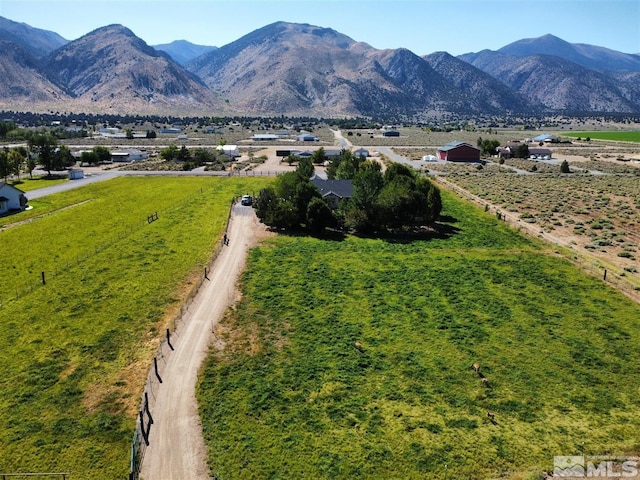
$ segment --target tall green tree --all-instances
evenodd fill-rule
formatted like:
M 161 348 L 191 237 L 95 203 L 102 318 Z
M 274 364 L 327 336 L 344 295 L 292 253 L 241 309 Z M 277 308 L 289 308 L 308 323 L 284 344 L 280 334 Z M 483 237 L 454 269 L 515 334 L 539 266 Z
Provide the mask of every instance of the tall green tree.
M 308 205 L 306 215 L 306 226 L 314 233 L 318 234 L 322 232 L 327 228 L 330 228 L 336 226 L 336 219 L 327 203 L 321 197 L 313 197 Z
M 303 178 L 309 179 L 313 176 L 315 169 L 312 162 L 311 158 L 301 158 L 298 163 L 298 165 L 296 168 L 296 172 Z
M 311 161 L 313 164 L 320 165 L 324 164 L 325 161 L 327 161 L 327 156 L 323 147 L 321 147 L 315 151 L 314 152 L 311 157 Z
M 99 159 L 97 154 L 93 150 L 91 151 L 82 151 L 80 156 L 80 160 L 82 164 L 91 165 L 95 165 L 99 163 Z
M 191 157 L 191 153 L 188 148 L 184 145 L 183 145 L 178 152 L 176 157 L 178 161 L 182 162 L 186 162 L 190 161 Z
M 56 154 L 58 143 L 57 139 L 53 136 L 44 134 L 37 134 L 28 139 L 29 150 L 37 157 L 38 161 L 47 172 L 50 177 L 51 171 L 59 167 L 59 158 Z
M 524 143 L 519 145 L 514 149 L 512 150 L 512 154 L 515 158 L 519 158 L 526 159 L 530 156 L 528 144 Z
M 64 145 L 60 145 L 55 152 L 55 162 L 54 169 L 59 170 L 63 169 L 70 166 L 74 164 L 75 160 L 68 146 Z
M 8 149 L 4 147 L 0 152 L 0 175 L 6 183 L 8 177 L 11 173 L 11 169 L 9 160 Z
M 111 161 L 112 157 L 111 152 L 107 147 L 101 146 L 96 146 L 91 150 L 96 154 L 98 161 L 98 163 L 108 163 Z
M 18 148 L 12 148 L 8 153 L 8 159 L 12 174 L 20 178 L 20 174 L 26 159 L 26 155 Z
M 178 147 L 174 144 L 170 144 L 170 145 L 166 147 L 160 151 L 160 157 L 164 159 L 166 161 L 172 161 L 176 160 L 178 155 L 179 151 Z

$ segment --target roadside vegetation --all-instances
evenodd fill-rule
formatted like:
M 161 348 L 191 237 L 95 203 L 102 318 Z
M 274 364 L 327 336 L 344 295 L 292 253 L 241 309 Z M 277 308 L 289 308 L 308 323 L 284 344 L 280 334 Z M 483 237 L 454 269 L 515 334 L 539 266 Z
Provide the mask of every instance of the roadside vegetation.
M 201 374 L 198 395 L 212 473 L 218 478 L 541 478 L 541 472 L 552 468 L 554 455 L 640 453 L 640 402 L 636 393 L 640 377 L 640 307 L 558 257 L 539 241 L 524 238 L 490 215 L 442 191 L 443 205 L 440 227 L 433 234 L 382 239 L 347 237 L 341 241 L 281 235 L 251 252 L 242 286 L 243 298 L 216 331 L 225 348 L 214 350 Z M 481 376 L 470 367 L 479 362 Z
M 221 240 L 232 197 L 262 189 L 270 180 L 261 178 L 145 177 L 124 177 L 41 198 L 31 211 L 1 219 L 14 225 L 0 231 L 0 270 L 3 280 L 0 290 L 0 334 L 3 339 L 0 366 L 0 473 L 70 471 L 74 480 L 109 480 L 128 477 L 130 450 L 143 385 L 152 362 L 152 355 L 172 315 Z M 24 214 L 36 214 L 31 222 L 21 223 Z M 157 220 L 149 223 L 148 216 L 157 212 Z M 41 272 L 45 271 L 46 285 L 42 285 Z

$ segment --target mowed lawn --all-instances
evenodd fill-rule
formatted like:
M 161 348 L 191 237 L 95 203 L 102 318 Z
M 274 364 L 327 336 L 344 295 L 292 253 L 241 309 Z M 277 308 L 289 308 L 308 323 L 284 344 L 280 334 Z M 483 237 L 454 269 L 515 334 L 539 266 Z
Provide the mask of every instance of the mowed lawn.
M 15 223 L 0 231 L 0 298 L 2 302 L 0 309 L 0 372 L 0 473 L 31 472 L 72 472 L 72 479 L 110 480 L 128 478 L 130 450 L 141 393 L 157 344 L 169 317 L 219 245 L 233 197 L 258 190 L 270 180 L 259 178 L 152 177 L 122 177 L 39 199 L 31 212 L 2 219 L 4 224 Z M 158 212 L 158 220 L 148 224 L 147 216 Z M 41 271 L 46 274 L 46 286 L 41 283 Z M 31 216 L 32 222 L 14 224 Z
M 595 278 L 587 277 L 540 242 L 522 237 L 491 216 L 443 192 L 445 221 L 439 234 L 427 239 L 378 239 L 347 237 L 344 241 L 280 235 L 252 252 L 243 279 L 244 298 L 222 323 L 218 333 L 226 347 L 213 353 L 201 374 L 198 395 L 212 473 L 219 479 L 304 478 L 362 478 L 385 479 L 436 478 L 540 478 L 542 470 L 552 470 L 554 455 L 640 455 L 640 308 Z M 488 388 L 470 366 L 477 361 L 490 384 Z M 495 414 L 493 423 L 486 412 Z

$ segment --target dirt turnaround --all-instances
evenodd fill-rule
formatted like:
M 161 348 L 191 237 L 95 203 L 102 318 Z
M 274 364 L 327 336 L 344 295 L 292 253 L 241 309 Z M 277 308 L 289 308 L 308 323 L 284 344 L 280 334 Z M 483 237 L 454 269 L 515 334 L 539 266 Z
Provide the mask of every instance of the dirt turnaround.
M 236 204 L 233 209 L 228 232 L 228 245 L 224 246 L 200 291 L 189 307 L 183 326 L 171 342 L 175 350 L 170 355 L 163 372 L 163 384 L 158 393 L 153 411 L 154 422 L 142 465 L 140 477 L 145 480 L 209 480 L 211 476 L 206 461 L 206 448 L 204 443 L 195 394 L 198 371 L 206 357 L 212 338 L 212 330 L 236 296 L 236 283 L 244 266 L 248 250 L 257 243 L 266 230 L 259 222 L 252 207 Z

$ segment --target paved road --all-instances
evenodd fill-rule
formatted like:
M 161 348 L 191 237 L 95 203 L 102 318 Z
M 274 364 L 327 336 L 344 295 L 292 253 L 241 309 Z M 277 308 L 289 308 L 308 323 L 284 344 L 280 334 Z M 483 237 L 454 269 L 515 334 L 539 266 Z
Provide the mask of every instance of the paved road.
M 213 327 L 222 316 L 235 297 L 236 282 L 244 266 L 247 252 L 257 241 L 264 227 L 259 223 L 252 207 L 236 205 L 233 209 L 229 231 L 229 245 L 223 248 L 205 282 L 188 310 L 183 326 L 172 342 L 175 349 L 167 358 L 167 363 L 163 370 L 163 383 L 160 387 L 152 413 L 154 421 L 150 434 L 150 444 L 147 448 L 142 466 L 141 477 L 147 480 L 207 480 L 211 478 L 206 461 L 206 452 L 197 407 L 195 392 L 198 369 L 206 357 L 211 340 Z

